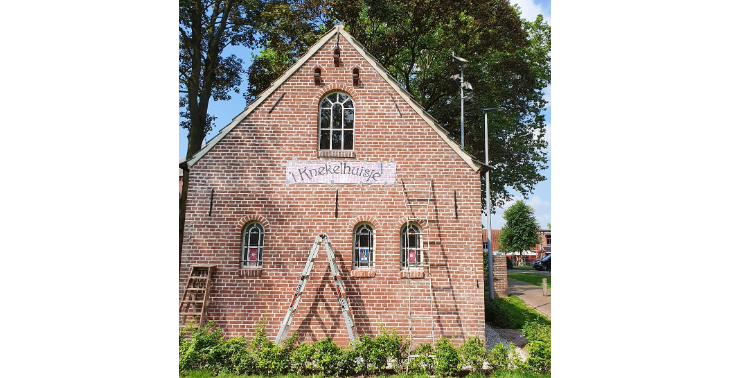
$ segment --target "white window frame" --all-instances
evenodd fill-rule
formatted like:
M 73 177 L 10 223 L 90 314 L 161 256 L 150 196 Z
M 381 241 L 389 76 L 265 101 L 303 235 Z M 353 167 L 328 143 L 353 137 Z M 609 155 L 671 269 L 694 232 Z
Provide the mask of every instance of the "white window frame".
M 375 267 L 375 253 L 376 249 L 375 245 L 376 241 L 375 234 L 375 230 L 372 224 L 368 223 L 358 223 L 353 230 L 353 269 L 370 269 Z M 360 240 L 359 236 L 363 234 L 360 231 L 364 228 L 369 229 L 370 241 L 369 252 L 369 262 L 362 263 L 359 258 L 360 248 Z
M 356 111 L 354 106 L 355 102 L 350 95 L 344 92 L 330 92 L 320 100 L 318 110 L 318 124 L 317 145 L 319 151 L 354 151 L 355 141 L 355 121 Z M 352 128 L 345 128 L 345 110 L 352 110 Z M 335 122 L 334 107 L 339 104 L 342 112 L 339 114 L 340 122 L 340 127 L 335 129 Z M 329 110 L 329 124 L 327 128 L 322 128 L 322 112 Z M 346 132 L 352 132 L 352 148 L 345 149 L 345 136 Z M 340 148 L 333 148 L 333 141 L 335 132 L 341 132 Z M 328 144 L 324 149 L 321 142 L 323 131 L 329 132 Z M 336 96 L 336 101 L 332 102 L 330 97 Z M 351 107 L 344 106 L 349 100 Z M 341 99 L 340 95 L 345 96 L 344 100 Z
M 423 263 L 423 248 L 422 227 L 416 222 L 410 222 L 409 224 L 405 224 L 401 227 L 399 235 L 400 253 L 400 265 L 401 269 L 406 269 L 410 266 L 412 268 L 420 268 Z M 415 227 L 419 234 L 411 236 L 416 238 L 415 241 L 416 246 L 406 245 L 408 242 L 405 237 L 405 233 L 406 227 Z M 408 262 L 408 254 L 409 250 L 415 250 L 416 256 L 416 260 L 413 264 Z
M 241 235 L 242 239 L 241 255 L 240 264 L 241 268 L 258 268 L 262 267 L 263 260 L 264 238 L 265 233 L 264 230 L 263 225 L 257 222 L 252 222 L 247 224 L 243 227 Z M 251 248 L 256 248 L 257 260 L 253 262 L 249 260 L 249 253 Z M 251 237 L 254 230 L 259 233 L 258 243 L 255 245 L 251 245 Z

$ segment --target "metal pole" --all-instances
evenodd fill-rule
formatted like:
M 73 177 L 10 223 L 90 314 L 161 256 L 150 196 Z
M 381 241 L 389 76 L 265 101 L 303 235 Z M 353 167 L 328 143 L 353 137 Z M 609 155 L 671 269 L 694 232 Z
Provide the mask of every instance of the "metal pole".
M 463 94 L 464 82 L 464 66 L 462 63 L 461 67 L 460 84 L 460 89 L 461 111 L 461 148 L 463 151 L 464 147 L 464 98 Z
M 488 263 L 488 275 L 489 297 L 490 301 L 494 299 L 493 270 L 493 263 L 491 229 L 491 207 L 490 184 L 490 170 L 487 165 L 485 176 L 485 192 L 487 212 L 487 241 Z M 484 130 L 485 148 L 485 164 L 489 165 L 488 154 L 488 117 L 487 115 L 488 111 L 484 110 L 485 124 Z

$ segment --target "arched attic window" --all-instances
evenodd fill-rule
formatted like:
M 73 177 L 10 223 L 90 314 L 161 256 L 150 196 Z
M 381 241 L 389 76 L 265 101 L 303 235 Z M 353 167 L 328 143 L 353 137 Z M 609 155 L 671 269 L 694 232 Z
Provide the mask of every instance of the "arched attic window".
M 319 114 L 319 150 L 353 150 L 354 142 L 354 103 L 351 97 L 345 93 L 341 92 L 336 92 L 328 95 L 320 101 Z

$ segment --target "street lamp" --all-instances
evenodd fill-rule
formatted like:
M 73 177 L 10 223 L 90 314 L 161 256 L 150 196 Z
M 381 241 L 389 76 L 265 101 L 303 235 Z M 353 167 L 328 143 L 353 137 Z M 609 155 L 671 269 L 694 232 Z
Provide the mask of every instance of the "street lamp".
M 487 212 L 486 216 L 487 220 L 487 242 L 488 264 L 488 275 L 489 297 L 490 301 L 494 299 L 493 270 L 492 242 L 491 237 L 491 207 L 490 184 L 490 169 L 488 157 L 488 121 L 487 112 L 495 110 L 501 112 L 505 109 L 499 106 L 498 108 L 487 108 L 483 109 L 485 126 L 484 127 L 485 159 L 485 163 L 487 167 L 485 174 L 485 200 L 487 207 Z
M 464 150 L 464 89 L 472 90 L 472 87 L 470 83 L 464 81 L 464 68 L 469 61 L 465 59 L 460 57 L 455 56 L 452 51 L 451 57 L 460 65 L 460 90 L 461 112 L 461 149 Z

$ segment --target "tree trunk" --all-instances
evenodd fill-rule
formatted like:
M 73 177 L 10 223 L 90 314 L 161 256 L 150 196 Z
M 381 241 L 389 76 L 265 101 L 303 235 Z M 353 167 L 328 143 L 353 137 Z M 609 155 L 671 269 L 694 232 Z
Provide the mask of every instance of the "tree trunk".
M 188 192 L 189 174 L 189 170 L 184 170 L 182 191 L 179 204 L 179 267 L 181 267 L 182 257 L 182 250 L 184 230 L 186 211 L 187 198 Z M 204 129 L 204 119 L 202 126 L 195 128 L 194 124 L 197 120 L 191 119 L 192 124 L 188 137 L 188 144 L 186 158 L 187 161 L 196 153 L 202 149 L 202 144 L 205 136 Z M 193 130 L 199 130 L 199 132 L 193 132 Z M 207 114 L 207 110 L 204 114 Z

